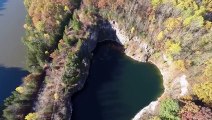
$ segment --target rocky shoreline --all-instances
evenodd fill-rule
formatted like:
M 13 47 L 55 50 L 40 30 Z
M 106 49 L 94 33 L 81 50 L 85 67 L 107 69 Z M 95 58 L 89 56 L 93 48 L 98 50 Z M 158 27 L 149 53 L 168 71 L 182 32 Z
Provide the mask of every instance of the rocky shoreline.
M 98 37 L 100 30 L 90 31 L 90 35 L 89 40 L 84 43 L 82 47 L 83 48 L 87 48 L 88 52 L 89 53 L 93 53 L 92 52 L 96 47 L 98 42 L 110 41 L 114 41 L 125 47 L 125 51 L 124 51 L 126 55 L 135 60 L 141 62 L 149 62 L 156 65 L 159 69 L 162 75 L 163 79 L 164 92 L 156 101 L 152 101 L 149 105 L 143 108 L 139 111 L 138 112 L 132 120 L 143 120 L 143 117 L 147 117 L 153 115 L 157 113 L 160 102 L 163 97 L 170 96 L 170 92 L 175 91 L 177 97 L 187 94 L 187 90 L 186 82 L 188 81 L 185 79 L 186 75 L 183 75 L 183 81 L 180 80 L 182 76 L 178 76 L 175 78 L 177 82 L 171 84 L 180 84 L 181 86 L 180 88 L 176 90 L 172 90 L 169 86 L 170 83 L 168 81 L 173 78 L 169 75 L 168 67 L 156 61 L 151 59 L 151 54 L 153 53 L 153 49 L 147 43 L 143 42 L 137 37 L 133 37 L 131 40 L 129 36 L 128 37 L 125 31 L 119 29 L 118 24 L 111 20 L 109 26 L 104 26 L 99 29 L 104 29 L 109 30 L 115 32 L 116 38 L 114 39 L 106 39 L 102 40 L 98 39 Z M 82 89 L 86 81 L 87 77 L 89 73 L 90 63 L 91 59 L 88 59 L 84 61 L 87 67 L 86 68 L 84 72 L 87 73 L 83 75 L 81 80 L 76 84 L 74 92 L 72 92 L 72 95 L 78 91 Z M 72 106 L 71 105 L 71 114 L 73 110 Z M 180 89 L 183 85 L 183 87 L 180 91 Z M 135 46 L 132 45 L 135 44 Z M 136 49 L 136 51 L 133 50 Z M 186 83 L 186 84 L 182 84 L 185 83 Z
M 171 83 L 173 86 L 177 84 L 178 85 L 180 85 L 180 88 L 176 89 L 176 90 L 169 87 L 169 81 L 173 79 L 169 72 L 169 66 L 165 66 L 159 62 L 150 58 L 153 52 L 153 49 L 147 43 L 143 42 L 137 37 L 133 37 L 131 40 L 130 38 L 125 31 L 124 31 L 120 29 L 119 28 L 117 23 L 113 21 L 114 22 L 110 22 L 112 26 L 112 28 L 116 31 L 117 41 L 118 42 L 125 46 L 125 54 L 131 58 L 137 61 L 142 62 L 149 62 L 157 66 L 159 69 L 162 75 L 163 80 L 164 92 L 156 101 L 152 101 L 149 105 L 145 107 L 138 112 L 133 119 L 134 120 L 143 120 L 143 117 L 148 117 L 148 116 L 156 114 L 158 112 L 157 110 L 159 106 L 160 102 L 163 97 L 170 96 L 170 92 L 174 92 L 176 93 L 176 97 L 173 98 L 176 98 L 185 95 L 188 93 L 188 83 L 186 79 L 186 75 L 184 74 L 181 76 L 176 76 L 176 77 L 173 83 Z M 135 44 L 134 48 L 130 48 L 133 44 L 134 42 Z M 112 24 L 115 23 L 117 24 Z M 177 81 L 176 83 L 174 82 Z M 130 47 L 129 45 L 130 43 Z

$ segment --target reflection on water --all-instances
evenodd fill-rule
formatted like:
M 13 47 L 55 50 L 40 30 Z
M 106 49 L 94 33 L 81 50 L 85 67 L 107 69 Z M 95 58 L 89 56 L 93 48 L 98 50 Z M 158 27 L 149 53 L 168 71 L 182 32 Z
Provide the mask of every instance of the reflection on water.
M 75 94 L 73 98 L 73 109 L 74 107 L 73 116 L 73 120 L 130 120 L 139 110 L 147 105 L 152 101 L 156 99 L 163 91 L 162 83 L 162 79 L 161 75 L 159 71 L 154 65 L 147 63 L 143 63 L 137 62 L 129 58 L 123 53 L 118 49 L 114 49 L 114 45 L 108 44 L 104 45 L 100 45 L 94 53 L 94 57 L 92 63 L 89 76 L 83 90 Z
M 8 0 L 0 0 L 0 10 L 2 10 L 6 8 L 4 7 L 6 3 Z
M 11 67 L 24 67 L 25 61 L 25 51 L 23 43 L 21 41 L 22 36 L 23 38 L 24 33 L 24 29 L 23 27 L 25 20 L 26 13 L 25 8 L 23 4 L 23 0 L 0 0 L 0 25 L 0 64 Z
M 0 66 L 0 104 L 2 104 L 4 99 L 11 95 L 11 92 L 14 91 L 15 88 L 21 84 L 21 79 L 28 74 L 28 72 L 22 69 L 17 67 L 13 67 L 9 68 L 2 66 Z

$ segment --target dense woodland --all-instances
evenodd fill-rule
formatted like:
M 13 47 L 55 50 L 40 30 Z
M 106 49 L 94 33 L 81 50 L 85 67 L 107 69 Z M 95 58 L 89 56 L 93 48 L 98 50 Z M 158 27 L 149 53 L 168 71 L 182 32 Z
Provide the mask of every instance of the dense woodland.
M 171 63 L 170 65 L 174 72 L 173 76 L 182 73 L 187 73 L 191 91 L 189 95 L 174 99 L 169 96 L 163 98 L 159 107 L 158 115 L 148 117 L 143 119 L 160 120 L 208 120 L 212 119 L 212 31 L 212 4 L 211 0 L 127 0 L 36 0 L 23 0 L 28 12 L 24 27 L 27 31 L 23 41 L 27 48 L 28 55 L 27 58 L 27 65 L 28 69 L 31 73 L 23 79 L 23 84 L 16 88 L 10 97 L 5 100 L 5 108 L 3 111 L 3 117 L 8 120 L 47 120 L 52 118 L 57 119 L 67 119 L 69 95 L 74 91 L 74 85 L 78 83 L 86 67 L 83 63 L 86 59 L 92 57 L 86 50 L 88 49 L 82 49 L 83 44 L 88 40 L 91 33 L 98 28 L 98 24 L 100 20 L 115 20 L 131 37 L 138 36 L 152 47 L 154 51 L 151 56 L 151 59 L 161 60 L 164 53 L 167 57 L 166 64 Z M 44 103 L 48 100 L 48 106 Z M 59 75 L 55 75 L 55 70 Z M 55 109 L 55 105 L 59 110 Z M 59 87 L 54 88 L 55 85 Z

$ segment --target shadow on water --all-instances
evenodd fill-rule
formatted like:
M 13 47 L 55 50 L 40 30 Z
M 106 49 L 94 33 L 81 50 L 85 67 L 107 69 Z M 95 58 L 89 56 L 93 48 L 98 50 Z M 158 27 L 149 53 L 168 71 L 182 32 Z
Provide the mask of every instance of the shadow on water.
M 109 64 L 108 63 L 112 57 L 113 56 L 110 56 L 106 59 L 102 57 L 98 57 L 98 48 L 96 48 L 95 52 L 94 50 L 94 55 L 92 63 L 90 70 L 89 76 L 84 87 L 82 91 L 78 92 L 76 96 L 73 97 L 74 108 L 73 119 L 74 120 L 84 120 L 85 118 L 89 119 L 98 120 L 102 120 L 102 110 L 101 106 L 100 99 L 110 99 L 114 101 L 108 101 L 108 105 L 109 104 L 111 104 L 109 102 L 115 102 L 115 101 L 119 95 L 118 94 L 114 89 L 112 89 L 104 91 L 100 91 L 104 86 L 104 84 L 110 84 L 114 80 L 111 78 L 113 74 L 112 74 L 115 69 L 105 69 L 108 65 L 111 66 L 116 66 L 118 65 L 118 61 L 116 61 L 116 58 L 112 58 L 115 60 Z M 122 106 L 121 104 L 123 103 L 117 103 L 115 104 Z M 108 56 L 107 55 L 108 54 L 103 54 L 104 57 Z M 114 55 L 114 57 L 119 57 L 115 55 Z
M 9 0 L 0 0 L 0 11 L 5 9 L 5 7 L 4 7 L 8 1 Z
M 3 104 L 3 100 L 9 96 L 10 96 L 12 91 L 14 91 L 15 88 L 21 84 L 22 80 L 22 78 L 28 74 L 28 72 L 20 68 L 14 67 L 10 67 L 8 68 L 0 65 L 0 84 L 1 82 L 0 87 L 0 104 L 1 106 Z
M 124 48 L 114 43 L 109 42 L 102 42 L 104 43 L 99 43 L 98 47 L 94 50 L 94 55 L 91 66 L 89 76 L 83 89 L 83 90 L 77 93 L 73 97 L 73 120 L 130 120 L 139 110 L 147 105 L 152 101 L 156 99 L 163 91 L 162 83 L 162 79 L 161 75 L 159 71 L 154 65 L 147 63 L 143 63 L 137 62 L 129 58 L 120 51 Z

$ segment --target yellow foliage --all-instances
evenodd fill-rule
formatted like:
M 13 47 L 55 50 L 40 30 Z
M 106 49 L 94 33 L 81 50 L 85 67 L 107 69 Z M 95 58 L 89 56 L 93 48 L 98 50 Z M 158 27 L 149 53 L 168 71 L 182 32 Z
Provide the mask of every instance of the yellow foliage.
M 48 40 L 50 39 L 50 35 L 48 34 L 44 34 L 44 38 Z
M 25 120 L 37 120 L 37 114 L 35 113 L 29 113 L 26 117 L 25 115 Z
M 68 6 L 65 6 L 64 9 L 64 11 L 69 11 L 70 10 Z
M 135 27 L 132 27 L 131 30 L 131 34 L 135 32 Z
M 206 81 L 206 82 L 194 85 L 193 90 L 195 94 L 196 96 L 197 94 L 197 96 L 200 100 L 204 100 L 202 101 L 208 104 L 212 104 L 212 82 L 210 81 Z
M 162 3 L 162 0 L 151 0 L 151 3 L 153 7 L 155 7 Z
M 194 17 L 192 21 L 192 25 L 196 27 L 202 27 L 204 23 L 204 18 L 201 16 L 194 16 Z
M 167 60 L 171 62 L 172 60 L 173 62 L 173 56 L 171 54 L 167 53 L 166 52 L 166 56 Z
M 167 29 L 167 30 L 171 31 L 177 27 L 180 26 L 180 22 L 181 18 L 168 18 L 164 23 L 164 24 Z
M 206 21 L 205 23 L 205 27 L 208 31 L 209 30 L 212 28 L 212 22 L 208 21 Z
M 175 43 L 169 40 L 170 41 L 166 41 L 165 43 L 165 47 L 167 50 L 165 51 L 169 54 L 179 54 L 181 50 L 181 48 L 180 43 Z
M 35 28 L 40 32 L 44 31 L 44 23 L 42 21 L 39 21 L 35 24 Z
M 164 39 L 164 32 L 162 30 L 157 36 L 157 40 L 159 40 L 160 42 L 160 40 Z
M 191 95 L 185 95 L 187 96 L 183 96 L 179 99 L 181 99 L 185 101 L 189 101 L 193 100 L 193 99 Z
M 57 93 L 54 94 L 54 99 L 57 100 L 59 99 L 59 97 Z
M 211 0 L 202 0 L 202 4 L 206 9 L 208 11 L 212 12 L 212 4 Z
M 183 60 L 176 60 L 178 61 L 174 61 L 175 68 L 181 71 L 185 71 L 185 64 Z
M 188 101 L 184 102 L 186 103 L 181 109 L 180 113 L 182 114 L 183 113 L 188 112 L 188 111 L 193 113 L 197 113 L 199 110 L 200 109 L 198 105 L 197 106 L 194 102 Z
M 200 8 L 201 9 L 196 10 L 194 15 L 196 16 L 200 16 L 204 14 L 206 10 L 202 5 Z
M 195 0 L 178 0 L 178 3 L 177 8 L 184 10 L 191 8 L 194 10 L 197 10 L 198 9 L 198 5 L 196 4 Z
M 18 87 L 15 89 L 19 94 L 20 92 L 20 94 L 24 92 L 24 87 L 20 87 L 22 86 Z
M 183 25 L 185 26 L 189 26 L 190 25 L 193 18 L 193 16 L 191 16 L 187 18 L 183 21 Z

